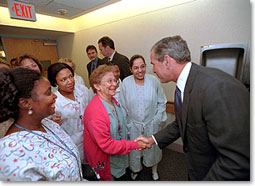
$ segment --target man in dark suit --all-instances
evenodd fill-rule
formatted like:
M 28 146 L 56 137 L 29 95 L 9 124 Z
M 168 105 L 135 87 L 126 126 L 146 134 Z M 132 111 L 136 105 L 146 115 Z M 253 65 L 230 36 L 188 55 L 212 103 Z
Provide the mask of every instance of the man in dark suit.
M 95 70 L 98 66 L 103 64 L 103 61 L 99 58 L 98 57 L 98 53 L 96 47 L 93 45 L 88 45 L 86 49 L 86 52 L 88 57 L 91 61 L 87 64 L 88 76 L 90 77 L 91 74 L 93 70 Z
M 98 44 L 100 50 L 102 55 L 106 57 L 104 59 L 103 57 L 103 62 L 106 63 L 111 63 L 114 65 L 118 65 L 120 70 L 120 79 L 122 80 L 126 77 L 132 74 L 129 68 L 129 59 L 125 56 L 121 54 L 116 51 L 115 50 L 114 42 L 113 41 L 110 37 L 106 36 L 99 39 Z
M 147 142 L 149 147 L 155 143 L 162 149 L 181 137 L 183 141 L 183 150 L 186 155 L 186 158 L 189 180 L 250 180 L 250 96 L 244 85 L 239 81 L 226 73 L 216 69 L 203 67 L 191 62 L 190 53 L 186 42 L 179 36 L 165 38 L 156 43 L 151 50 L 151 63 L 153 66 L 153 70 L 158 76 L 162 83 L 171 82 L 176 82 L 176 97 L 180 93 L 180 97 L 175 99 L 176 120 L 160 131 L 152 136 L 146 138 L 141 136 L 137 139 Z

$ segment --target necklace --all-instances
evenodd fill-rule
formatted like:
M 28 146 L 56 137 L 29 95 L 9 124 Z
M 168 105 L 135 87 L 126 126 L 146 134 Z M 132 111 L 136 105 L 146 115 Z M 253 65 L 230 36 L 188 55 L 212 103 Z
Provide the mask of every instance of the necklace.
M 118 115 L 117 110 L 113 101 L 111 99 L 110 104 L 107 100 L 106 102 L 105 99 L 104 99 L 99 96 L 100 100 L 102 101 L 102 100 L 109 104 L 112 110 L 112 112 L 114 116 L 117 121 L 118 125 L 118 133 L 121 134 L 121 130 L 120 121 Z M 114 106 L 111 106 L 111 102 L 112 104 Z
M 65 148 L 56 143 L 42 135 L 28 129 L 23 127 L 16 123 L 14 123 L 14 125 L 22 130 L 24 130 L 30 133 L 34 134 L 43 138 L 47 141 L 48 141 L 53 144 L 57 146 L 63 150 L 69 153 L 70 154 L 75 157 L 78 167 L 80 178 L 82 181 L 82 174 L 80 170 L 80 165 L 77 157 L 73 151 L 62 141 L 64 140 L 62 140 L 51 130 L 46 126 L 42 124 L 42 126 L 46 128 L 49 132 L 51 132 L 58 141 L 64 146 L 65 146 Z
M 113 107 L 112 110 L 113 114 L 116 119 L 118 123 L 118 133 L 121 134 L 120 120 L 119 119 L 118 115 L 117 110 L 114 103 L 113 102 L 112 100 Z

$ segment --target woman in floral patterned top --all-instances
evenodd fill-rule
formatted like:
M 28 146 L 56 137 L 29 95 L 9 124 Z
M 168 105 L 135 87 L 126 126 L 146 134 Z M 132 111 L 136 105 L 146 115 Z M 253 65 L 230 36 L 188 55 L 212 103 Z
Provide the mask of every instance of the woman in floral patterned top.
M 78 181 L 82 180 L 80 159 L 78 151 L 76 147 L 69 136 L 63 131 L 59 125 L 48 119 L 43 119 L 55 113 L 55 103 L 56 95 L 51 92 L 51 87 L 49 81 L 38 72 L 28 69 L 19 67 L 12 70 L 0 69 L 0 85 L 1 91 L 0 100 L 1 104 L 0 109 L 0 123 L 12 117 L 14 118 L 14 122 L 5 135 L 0 141 L 0 181 Z

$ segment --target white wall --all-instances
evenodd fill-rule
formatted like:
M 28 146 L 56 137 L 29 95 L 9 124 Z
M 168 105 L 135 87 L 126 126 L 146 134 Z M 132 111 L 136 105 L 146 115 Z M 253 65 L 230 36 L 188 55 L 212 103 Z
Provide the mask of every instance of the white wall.
M 44 29 L 45 30 L 57 31 L 68 32 L 72 33 L 75 31 L 75 27 L 73 26 L 72 25 L 72 21 L 68 19 L 61 18 L 44 15 L 36 13 L 36 21 L 29 21 L 17 19 L 14 19 L 10 18 L 9 8 L 0 6 L 0 25 L 11 26 L 26 28 Z
M 133 54 L 140 54 L 144 56 L 148 65 L 147 72 L 151 73 L 152 68 L 149 57 L 151 47 L 156 42 L 164 37 L 176 35 L 181 35 L 188 43 L 191 53 L 192 61 L 196 63 L 200 63 L 200 46 L 211 44 L 236 43 L 243 42 L 250 42 L 251 38 L 251 9 L 249 0 L 198 0 L 192 2 L 151 12 L 102 25 L 76 32 L 73 39 L 69 35 L 59 38 L 59 47 L 60 57 L 70 57 L 77 63 L 77 73 L 83 77 L 88 87 L 88 84 L 86 65 L 89 61 L 86 55 L 85 50 L 86 46 L 90 44 L 97 46 L 98 39 L 105 35 L 109 36 L 114 40 L 116 49 L 120 53 L 124 54 L 130 58 Z M 175 85 L 174 83 L 162 84 L 168 100 L 173 100 Z M 72 56 L 67 56 L 68 52 Z
M 58 40 L 58 46 L 59 58 L 70 58 L 72 56 L 73 46 L 74 38 L 74 34 L 69 34 L 62 36 L 58 37 L 57 42 Z

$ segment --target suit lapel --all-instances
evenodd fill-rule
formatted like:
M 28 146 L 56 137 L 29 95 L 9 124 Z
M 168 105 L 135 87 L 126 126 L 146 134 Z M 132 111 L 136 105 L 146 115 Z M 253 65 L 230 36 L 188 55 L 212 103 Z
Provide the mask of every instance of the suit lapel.
M 118 55 L 116 50 L 115 53 L 113 56 L 112 61 L 116 61 L 117 55 Z
M 182 130 L 183 140 L 184 138 L 185 131 L 186 127 L 187 119 L 188 109 L 189 111 L 190 96 L 193 86 L 194 80 L 195 80 L 198 69 L 198 65 L 193 63 L 192 64 L 188 77 L 185 87 L 184 92 L 184 97 L 182 105 L 182 119 L 183 125 Z
M 91 75 L 91 66 L 92 62 L 91 61 L 88 65 L 89 72 Z

